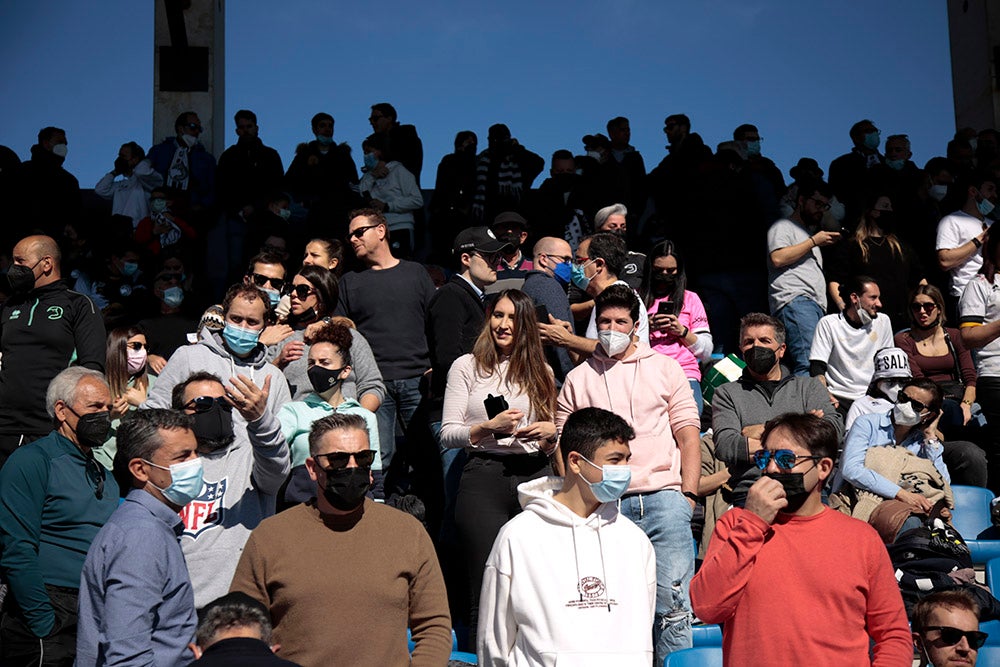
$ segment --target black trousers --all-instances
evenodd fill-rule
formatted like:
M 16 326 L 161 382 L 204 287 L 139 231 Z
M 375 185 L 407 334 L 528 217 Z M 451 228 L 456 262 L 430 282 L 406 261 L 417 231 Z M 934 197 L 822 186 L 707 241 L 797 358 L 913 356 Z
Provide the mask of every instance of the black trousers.
M 5 601 L 5 610 L 0 621 L 0 653 L 3 667 L 72 667 L 76 653 L 77 615 L 78 590 L 46 585 L 46 589 L 55 613 L 55 624 L 49 635 L 40 639 L 25 623 L 21 611 L 13 600 Z
M 2 467 L 10 455 L 19 447 L 44 437 L 47 434 L 15 434 L 7 435 L 0 435 L 0 467 Z
M 1000 491 L 1000 377 L 989 377 L 981 376 L 977 379 L 976 392 L 976 397 L 981 406 L 987 422 L 985 442 L 981 443 L 986 453 L 988 474 L 987 487 L 996 494 Z

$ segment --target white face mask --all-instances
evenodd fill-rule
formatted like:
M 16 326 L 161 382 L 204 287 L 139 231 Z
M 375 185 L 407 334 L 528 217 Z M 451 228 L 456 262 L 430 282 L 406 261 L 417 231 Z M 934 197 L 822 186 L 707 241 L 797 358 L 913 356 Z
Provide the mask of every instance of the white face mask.
M 609 357 L 613 357 L 627 350 L 631 342 L 631 335 L 622 332 L 611 330 L 598 331 L 598 341 L 601 346 Z
M 191 148 L 195 146 L 199 141 L 198 137 L 193 136 L 185 134 L 181 138 L 184 143 L 186 147 Z
M 52 153 L 61 158 L 65 158 L 68 152 L 67 144 L 63 143 L 59 143 L 52 147 Z
M 879 380 L 876 386 L 891 402 L 895 403 L 898 399 L 899 394 L 903 387 L 904 382 L 897 380 Z
M 933 184 L 929 189 L 929 196 L 935 200 L 939 202 L 943 200 L 947 194 L 948 190 L 948 186 L 943 184 Z
M 866 327 L 870 325 L 875 317 L 871 315 L 859 304 L 857 308 L 857 314 L 860 321 L 862 327 Z
M 600 152 L 596 151 L 587 151 L 586 155 L 599 161 L 600 161 L 602 155 Z
M 898 425 L 911 426 L 918 424 L 921 420 L 920 414 L 916 412 L 914 407 L 910 402 L 898 403 L 893 407 L 892 414 L 893 422 Z

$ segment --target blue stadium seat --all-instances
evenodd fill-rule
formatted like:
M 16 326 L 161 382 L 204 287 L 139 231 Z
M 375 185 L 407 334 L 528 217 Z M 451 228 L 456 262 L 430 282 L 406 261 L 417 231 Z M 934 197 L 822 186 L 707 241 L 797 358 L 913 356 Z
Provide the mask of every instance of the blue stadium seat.
M 989 490 L 981 487 L 953 485 L 952 490 L 955 502 L 952 523 L 966 541 L 970 549 L 973 562 L 977 564 L 985 564 L 991 559 L 1000 557 L 1000 533 L 991 525 L 990 504 L 994 496 Z
M 711 647 L 722 647 L 722 633 L 721 626 L 716 624 L 696 624 L 692 626 L 692 638 L 694 647 L 700 647 L 704 646 Z
M 452 641 L 452 651 L 457 651 L 458 647 L 457 635 L 454 627 L 451 631 Z M 412 640 L 411 631 L 407 628 L 408 649 L 411 654 L 415 646 L 415 642 Z
M 462 652 L 458 651 L 453 651 L 450 655 L 449 660 L 456 661 L 461 661 L 473 665 L 478 665 L 478 661 L 475 653 Z
M 988 634 L 986 644 L 993 646 L 1000 646 L 1000 621 L 993 620 L 980 623 L 979 630 Z M 987 664 L 982 662 L 979 664 Z
M 723 663 L 723 655 L 721 647 L 709 647 L 705 646 L 678 651 L 670 654 L 666 659 L 664 663 L 664 667 L 722 667 Z
M 993 666 L 1000 665 L 1000 646 L 987 644 L 979 649 L 976 664 L 982 666 L 988 667 Z

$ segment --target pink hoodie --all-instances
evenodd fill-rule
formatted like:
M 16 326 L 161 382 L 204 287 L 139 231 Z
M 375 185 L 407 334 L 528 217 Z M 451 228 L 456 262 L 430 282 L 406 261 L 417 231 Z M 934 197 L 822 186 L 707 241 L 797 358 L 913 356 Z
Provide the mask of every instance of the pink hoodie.
M 555 423 L 559 432 L 572 411 L 588 407 L 597 407 L 611 411 L 625 418 L 637 433 L 631 444 L 631 480 L 628 493 L 649 492 L 672 488 L 681 489 L 681 455 L 672 432 L 686 426 L 700 427 L 700 421 L 690 385 L 681 366 L 674 359 L 655 352 L 645 344 L 639 343 L 634 354 L 622 360 L 610 359 L 599 345 L 592 358 L 569 373 L 559 395 Z

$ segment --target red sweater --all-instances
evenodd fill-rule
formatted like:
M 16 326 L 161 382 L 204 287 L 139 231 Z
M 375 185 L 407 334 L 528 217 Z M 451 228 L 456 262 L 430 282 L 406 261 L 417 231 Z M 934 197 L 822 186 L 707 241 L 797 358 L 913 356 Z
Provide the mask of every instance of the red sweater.
M 774 665 L 910 667 L 913 651 L 905 610 L 886 549 L 873 527 L 828 508 L 808 518 L 780 514 L 772 526 L 751 512 L 736 507 L 723 514 L 716 525 L 705 560 L 689 587 L 692 607 L 699 619 L 711 623 L 725 623 L 723 637 L 724 665 Z M 869 661 L 869 637 L 875 642 L 873 663 Z

